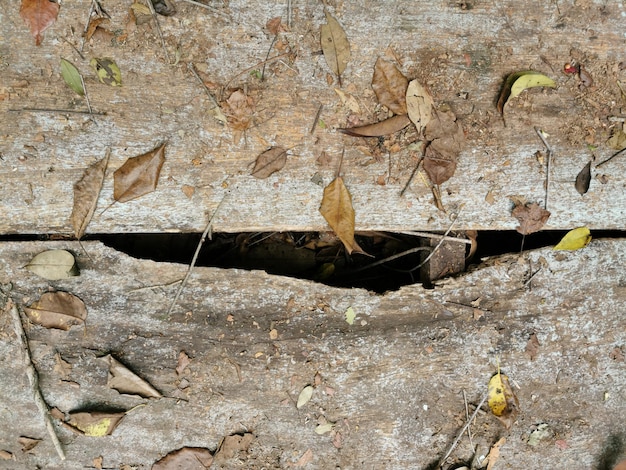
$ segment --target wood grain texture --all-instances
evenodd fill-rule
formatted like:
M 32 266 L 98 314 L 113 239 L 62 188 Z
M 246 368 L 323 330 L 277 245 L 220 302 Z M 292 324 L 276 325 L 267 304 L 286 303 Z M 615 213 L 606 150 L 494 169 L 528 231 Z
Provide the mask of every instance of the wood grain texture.
M 57 428 L 68 457 L 62 468 L 71 470 L 89 467 L 93 458 L 102 455 L 108 468 L 131 464 L 146 468 L 165 454 L 184 445 L 214 448 L 225 434 L 247 431 L 257 436 L 249 454 L 241 456 L 243 468 L 286 468 L 311 448 L 314 468 L 424 468 L 444 454 L 465 420 L 462 389 L 472 405 L 479 402 L 498 363 L 513 382 L 522 408 L 500 455 L 499 466 L 535 468 L 538 457 L 545 468 L 594 468 L 610 435 L 622 428 L 625 391 L 623 380 L 624 321 L 626 242 L 600 240 L 577 252 L 563 253 L 547 249 L 494 259 L 470 273 L 427 290 L 416 284 L 379 297 L 361 289 L 343 289 L 252 271 L 197 268 L 170 318 L 166 311 L 186 266 L 133 259 L 94 242 L 83 243 L 90 256 L 77 253 L 81 276 L 49 283 L 22 268 L 34 255 L 47 248 L 78 249 L 76 242 L 0 243 L 0 284 L 13 283 L 13 297 L 21 308 L 52 287 L 73 293 L 85 302 L 88 312 L 86 325 L 65 332 L 26 325 L 30 346 L 47 403 L 66 412 L 95 404 L 124 409 L 146 403 L 129 414 L 109 438 L 76 437 L 64 428 Z M 17 456 L 11 469 L 59 468 L 56 454 L 46 437 L 33 453 L 21 453 L 17 440 L 20 435 L 44 437 L 43 424 L 32 411 L 32 401 L 8 314 L 0 318 L 0 376 L 2 403 L 1 447 Z M 169 398 L 147 401 L 120 394 L 107 387 L 107 363 L 100 358 L 111 353 Z M 492 416 L 480 413 L 472 430 L 475 443 L 493 443 L 505 430 Z M 338 452 L 328 434 L 319 437 L 314 431 L 321 416 L 334 423 L 343 438 Z M 525 441 L 538 423 L 547 423 L 554 436 L 531 449 Z M 321 378 L 311 401 L 298 411 L 294 404 L 302 387 L 313 383 L 317 372 Z M 471 450 L 465 437 L 454 454 L 458 460 L 471 460 Z M 175 370 L 181 349 L 192 359 L 181 377 Z M 532 362 L 524 349 L 534 332 L 540 345 Z M 343 317 L 348 306 L 358 315 L 350 327 Z M 55 368 L 57 353 L 72 366 L 69 370 Z M 529 262 L 537 272 L 528 288 Z M 568 445 L 556 452 L 556 436 Z
M 112 147 L 110 174 L 128 158 L 141 154 L 165 140 L 170 141 L 157 192 L 100 213 L 112 200 L 112 177 L 107 177 L 89 233 L 201 231 L 222 198 L 227 198 L 215 221 L 215 231 L 328 230 L 318 210 L 323 188 L 310 180 L 317 173 L 327 185 L 337 168 L 315 163 L 323 150 L 336 160 L 345 148 L 343 175 L 354 200 L 357 230 L 446 230 L 451 217 L 436 210 L 429 190 L 418 176 L 406 196 L 398 197 L 416 161 L 405 147 L 377 161 L 368 154 L 377 142 L 342 135 L 334 130 L 358 119 L 363 124 L 380 118 L 370 84 L 376 59 L 392 48 L 405 75 L 428 85 L 436 101 L 450 103 L 469 137 L 454 177 L 442 186 L 443 202 L 451 215 L 461 210 L 455 228 L 513 229 L 510 195 L 519 195 L 540 203 L 544 198 L 545 169 L 534 156 L 544 150 L 532 127 L 544 128 L 554 149 L 548 229 L 568 229 L 582 224 L 594 229 L 622 229 L 626 214 L 626 158 L 621 157 L 593 172 L 590 192 L 581 197 L 574 188 L 575 177 L 593 153 L 601 161 L 613 152 L 604 145 L 613 125 L 606 117 L 619 114 L 624 105 L 616 83 L 626 78 L 619 65 L 624 44 L 623 18 L 617 4 L 591 1 L 555 6 L 554 2 L 471 2 L 471 9 L 462 10 L 457 2 L 405 2 L 383 1 L 338 2 L 331 10 L 345 28 L 351 43 L 352 57 L 342 78 L 344 91 L 357 98 L 361 113 L 350 112 L 327 82 L 328 68 L 319 52 L 319 25 L 326 22 L 320 2 L 294 2 L 291 31 L 281 36 L 284 45 L 297 55 L 294 61 L 285 58 L 268 65 L 263 83 L 243 71 L 263 61 L 273 39 L 264 27 L 267 19 L 282 15 L 286 24 L 286 3 L 237 0 L 214 6 L 227 16 L 182 3 L 176 16 L 159 19 L 170 55 L 181 52 L 178 65 L 166 65 L 156 30 L 148 24 L 137 27 L 115 46 L 101 40 L 86 43 L 83 62 L 66 41 L 79 46 L 82 31 L 89 7 L 88 1 L 64 3 L 58 21 L 47 31 L 43 45 L 35 48 L 17 8 L 0 11 L 2 85 L 0 89 L 0 199 L 2 206 L 0 233 L 71 233 L 72 187 L 88 165 L 103 157 L 107 146 Z M 220 100 L 236 87 L 245 88 L 256 104 L 254 125 L 239 143 L 233 143 L 233 132 L 210 117 L 211 102 L 186 66 L 193 62 L 207 82 L 229 87 Z M 507 105 L 505 128 L 494 106 L 503 79 L 509 72 L 528 69 L 542 71 L 557 80 L 558 90 L 531 90 Z M 93 108 L 107 116 L 96 116 L 97 125 L 81 114 L 9 111 L 24 108 L 86 109 L 83 101 L 60 79 L 60 58 L 72 60 L 84 76 Z M 264 181 L 249 176 L 256 156 L 274 144 L 292 148 L 285 168 Z M 98 82 L 87 65 L 91 57 L 112 57 L 122 70 L 123 87 L 109 87 Z M 580 90 L 575 78 L 561 73 L 562 65 L 574 58 L 585 64 L 599 86 L 594 90 Z M 108 6 L 110 29 L 125 32 L 128 4 L 113 0 Z M 308 133 L 321 103 L 324 107 L 320 117 L 327 126 Z M 184 184 L 197 188 L 190 200 L 182 191 Z M 375 182 L 391 168 L 387 186 Z M 609 180 L 603 185 L 595 177 L 604 173 Z M 485 202 L 487 194 L 493 195 L 493 204 Z

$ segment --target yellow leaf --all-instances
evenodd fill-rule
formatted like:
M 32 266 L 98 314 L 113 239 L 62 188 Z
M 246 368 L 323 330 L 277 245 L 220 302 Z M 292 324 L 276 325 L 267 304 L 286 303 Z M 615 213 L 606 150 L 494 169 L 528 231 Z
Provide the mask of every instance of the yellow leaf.
M 553 249 L 556 250 L 577 250 L 585 247 L 592 239 L 590 231 L 587 227 L 583 226 L 569 231 Z
M 490 379 L 488 387 L 488 405 L 493 414 L 498 418 L 507 429 L 510 428 L 517 414 L 519 406 L 518 400 L 511 387 L 507 376 L 500 373 L 499 366 L 497 373 Z
M 363 251 L 354 239 L 355 221 L 355 213 L 352 205 L 351 196 L 341 177 L 336 177 L 329 185 L 324 188 L 323 198 L 319 211 L 326 220 L 331 228 L 343 243 L 349 255 L 354 251 L 363 253 Z
M 352 325 L 353 324 L 356 317 L 356 314 L 351 306 L 346 310 L 345 315 L 346 322 L 350 325 Z
M 514 73 L 508 76 L 500 93 L 497 104 L 497 108 L 502 115 L 503 113 L 505 104 L 507 103 L 509 99 L 517 96 L 523 91 L 529 88 L 541 86 L 555 88 L 556 84 L 551 78 L 539 73 L 531 71 L 523 71 Z

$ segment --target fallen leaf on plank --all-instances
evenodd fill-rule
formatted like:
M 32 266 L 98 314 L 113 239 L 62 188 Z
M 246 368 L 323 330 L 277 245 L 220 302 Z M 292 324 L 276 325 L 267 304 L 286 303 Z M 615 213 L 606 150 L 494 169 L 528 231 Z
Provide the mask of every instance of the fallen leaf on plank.
M 493 414 L 498 418 L 507 429 L 509 430 L 518 412 L 519 406 L 518 400 L 511 387 L 507 376 L 500 373 L 499 366 L 497 373 L 490 379 L 488 387 L 488 405 Z
M 75 325 L 83 324 L 87 316 L 87 311 L 85 305 L 82 300 L 72 294 L 65 292 L 60 291 L 56 292 L 46 292 L 35 302 L 28 307 L 24 307 L 24 312 L 31 321 L 46 328 L 52 328 L 68 330 Z
M 553 249 L 558 251 L 561 250 L 566 250 L 570 251 L 577 250 L 583 248 L 588 245 L 592 238 L 588 227 L 584 226 L 569 231 Z
M 74 231 L 74 235 L 79 240 L 84 234 L 88 225 L 92 218 L 96 208 L 98 199 L 102 188 L 110 155 L 110 149 L 107 149 L 105 157 L 87 168 L 82 177 L 74 186 L 74 200 L 72 213 L 70 218 Z
M 308 385 L 303 388 L 298 397 L 298 398 L 296 406 L 298 409 L 302 407 L 308 403 L 312 397 L 314 389 L 311 385 Z
M 35 256 L 24 268 L 48 280 L 54 280 L 65 279 L 71 277 L 78 276 L 80 273 L 74 257 L 71 253 L 65 250 L 47 250 Z
M 152 465 L 151 470 L 206 470 L 213 464 L 213 456 L 208 449 L 196 447 L 184 447 L 175 451 L 171 452 L 161 459 Z
M 588 192 L 590 186 L 591 176 L 591 161 L 589 161 L 578 174 L 575 181 L 575 187 L 578 192 L 582 195 Z
M 518 96 L 526 89 L 539 86 L 555 88 L 556 84 L 551 78 L 539 73 L 531 71 L 523 71 L 510 74 L 505 81 L 499 96 L 497 104 L 497 109 L 502 115 L 504 111 L 504 107 L 509 100 Z
M 551 214 L 550 212 L 540 207 L 537 203 L 527 204 L 517 203 L 512 212 L 512 216 L 519 220 L 520 225 L 515 229 L 523 235 L 526 235 L 534 233 L 542 229 Z
M 412 80 L 408 85 L 406 93 L 406 99 L 407 111 L 410 119 L 415 125 L 419 133 L 421 133 L 432 118 L 434 102 L 432 97 L 428 91 L 420 84 L 418 80 Z
M 380 104 L 384 105 L 394 113 L 399 115 L 407 113 L 406 95 L 408 86 L 408 80 L 394 64 L 382 58 L 379 57 L 375 65 L 372 83 L 372 87 Z
M 462 129 L 456 119 L 455 115 L 447 105 L 444 105 L 437 110 L 434 116 L 426 125 L 424 131 L 424 136 L 429 142 L 425 150 L 423 166 L 433 184 L 440 185 L 449 179 L 454 175 L 460 153 L 465 141 L 465 137 Z
M 60 63 L 61 71 L 61 75 L 66 84 L 74 91 L 79 95 L 84 96 L 85 92 L 79 71 L 72 63 L 62 58 Z
M 114 172 L 114 199 L 119 202 L 126 202 L 149 193 L 156 189 L 161 169 L 165 159 L 165 147 L 167 143 L 163 143 L 162 145 L 155 149 L 139 156 L 130 158 L 119 168 Z
M 354 250 L 358 253 L 364 253 L 354 238 L 355 224 L 355 213 L 352 204 L 351 196 L 341 177 L 336 177 L 329 185 L 324 188 L 323 198 L 319 211 L 326 220 L 331 228 L 344 244 L 346 250 L 350 255 Z
M 337 129 L 341 132 L 348 135 L 362 137 L 378 137 L 392 134 L 403 129 L 411 123 L 408 115 L 405 114 L 401 115 L 397 115 L 379 122 L 353 128 L 343 128 Z
M 69 414 L 69 420 L 65 423 L 73 430 L 79 434 L 91 437 L 103 437 L 111 434 L 127 414 L 124 412 L 116 412 L 114 413 L 95 411 L 89 412 L 74 412 Z
M 350 45 L 346 33 L 338 21 L 329 13 L 325 10 L 327 24 L 321 25 L 320 34 L 321 45 L 324 57 L 328 65 L 338 78 L 339 84 L 341 87 L 341 76 L 345 70 L 350 57 Z
M 24 21 L 28 24 L 31 34 L 35 38 L 37 46 L 41 45 L 43 38 L 43 32 L 52 25 L 56 21 L 61 4 L 47 0 L 22 0 L 20 11 L 20 15 Z
M 285 166 L 287 158 L 287 150 L 281 147 L 277 146 L 269 149 L 261 153 L 257 158 L 251 175 L 257 178 L 262 179 L 269 177 L 272 174 L 280 170 Z
M 139 377 L 111 355 L 108 355 L 103 358 L 109 363 L 109 370 L 107 385 L 122 394 L 137 395 L 143 398 L 160 398 L 163 396 L 147 382 Z

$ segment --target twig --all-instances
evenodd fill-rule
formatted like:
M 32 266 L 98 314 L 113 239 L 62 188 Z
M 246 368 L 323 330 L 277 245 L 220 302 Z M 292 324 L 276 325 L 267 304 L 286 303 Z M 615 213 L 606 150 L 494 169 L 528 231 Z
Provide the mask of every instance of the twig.
M 21 112 L 25 111 L 30 112 L 41 112 L 62 113 L 87 114 L 94 115 L 107 115 L 107 112 L 96 112 L 76 110 L 62 109 L 35 108 L 25 107 L 27 108 L 15 109 L 10 109 L 7 111 L 14 112 Z
M 227 89 L 231 82 L 240 76 L 258 68 L 260 66 L 264 64 L 268 64 L 274 61 L 284 57 L 289 56 L 289 51 L 284 53 L 280 54 L 271 58 L 267 60 L 262 61 L 252 66 L 237 74 L 230 79 L 223 88 Z
M 222 16 L 230 20 L 230 16 L 228 14 L 221 11 L 215 8 L 205 4 L 192 0 L 182 0 L 193 5 L 204 8 Z
M 465 408 L 466 416 L 466 420 L 469 420 L 469 411 L 467 399 L 465 390 L 463 388 L 463 396 Z M 467 432 L 470 443 L 471 448 L 474 449 L 473 441 L 472 438 L 471 429 L 472 428 L 468 427 Z
M 465 431 L 470 425 L 486 400 L 487 400 L 488 394 L 486 393 L 470 418 L 466 423 L 459 433 L 457 437 L 443 458 L 439 462 L 436 468 L 441 468 L 445 462 L 457 445 L 459 441 L 465 432 Z
M 278 36 L 278 34 L 276 34 L 272 40 L 270 46 L 266 55 L 265 61 L 264 61 L 261 73 L 261 81 L 264 81 L 264 76 L 267 63 L 267 61 L 269 58 L 269 56 Z
M 151 14 L 155 22 L 157 28 L 158 34 L 160 38 L 163 50 L 165 54 L 166 60 L 169 66 L 171 63 L 171 61 L 165 42 L 160 26 L 157 15 L 151 0 L 145 0 L 151 12 Z
M 196 78 L 204 89 L 214 106 L 214 107 L 209 110 L 209 111 L 213 109 L 218 108 L 219 110 L 219 106 L 216 100 L 216 99 L 211 92 L 197 72 L 194 65 L 190 61 L 187 65 L 188 68 Z
M 416 174 L 421 163 L 424 157 L 421 155 L 409 178 L 406 184 L 399 194 L 401 198 L 409 187 L 413 179 Z
M 417 231 L 396 231 L 392 233 L 394 233 L 429 238 L 440 238 L 442 235 L 425 232 Z M 464 238 L 453 237 L 447 236 L 444 240 L 455 242 L 471 245 L 472 241 Z
M 320 104 L 319 106 L 313 122 L 312 126 L 310 130 L 310 134 L 313 134 L 319 121 L 320 116 L 323 108 L 323 104 Z
M 596 165 L 596 168 L 601 166 L 608 162 L 619 155 L 626 151 L 626 147 L 612 155 L 608 158 L 601 162 Z
M 287 0 L 287 24 L 290 29 L 291 29 L 292 19 L 292 0 Z
M 432 248 L 428 247 L 415 247 L 408 250 L 402 252 L 374 262 L 351 271 L 350 270 L 350 274 L 353 274 L 361 272 L 386 263 L 394 260 L 408 255 L 414 253 L 421 251 L 428 251 Z
M 445 242 L 447 237 L 459 216 L 461 210 L 459 210 L 452 221 L 446 232 L 442 236 L 440 241 L 426 258 L 426 259 L 416 266 L 408 272 L 412 272 L 420 268 L 428 262 L 441 246 Z
M 181 283 L 171 304 L 167 312 L 167 316 L 169 316 L 173 310 L 179 298 L 181 293 L 187 282 L 192 272 L 198 257 L 203 244 L 206 238 L 212 239 L 212 226 L 217 213 L 224 202 L 226 195 L 225 195 L 220 202 L 214 211 L 207 224 L 199 242 L 187 272 Z
M 543 143 L 546 148 L 547 153 L 546 160 L 547 161 L 546 166 L 546 189 L 545 187 L 546 192 L 545 196 L 544 209 L 548 210 L 548 201 L 550 182 L 550 174 L 551 164 L 552 150 L 546 139 L 546 134 L 542 130 L 535 126 L 535 131 Z
M 49 412 L 49 408 L 42 395 L 39 385 L 39 381 L 37 372 L 33 365 L 31 357 L 27 338 L 25 334 L 18 309 L 8 295 L 3 293 L 5 304 L 5 310 L 9 310 L 12 317 L 16 334 L 22 351 L 26 372 L 31 388 L 31 392 L 36 405 L 43 419 L 48 432 L 55 448 L 61 460 L 65 460 L 65 454 L 57 435 Z
M 82 56 L 81 52 L 83 51 L 85 42 L 86 40 L 86 34 L 88 30 L 92 15 L 95 10 L 95 0 L 92 0 L 89 11 L 87 21 L 84 28 L 83 35 L 80 48 L 79 53 Z

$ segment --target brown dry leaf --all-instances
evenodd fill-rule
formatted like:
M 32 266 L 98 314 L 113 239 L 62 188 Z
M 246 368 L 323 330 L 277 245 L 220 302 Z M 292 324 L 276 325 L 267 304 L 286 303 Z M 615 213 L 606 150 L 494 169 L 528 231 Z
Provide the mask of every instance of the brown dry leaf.
M 351 196 L 343 181 L 342 177 L 338 176 L 327 186 L 324 189 L 323 197 L 320 208 L 320 212 L 331 228 L 344 244 L 346 250 L 350 255 L 354 250 L 358 253 L 364 253 L 354 238 L 355 224 L 355 213 L 352 204 Z
M 204 470 L 210 467 L 213 462 L 213 456 L 208 449 L 196 447 L 185 447 L 171 452 L 152 465 L 152 470 Z
M 425 138 L 430 141 L 425 150 L 423 166 L 433 184 L 438 185 L 442 184 L 453 176 L 455 172 L 459 155 L 465 141 L 463 130 L 457 121 L 455 115 L 447 105 L 443 105 L 435 114 L 425 127 L 424 132 Z
M 102 437 L 111 434 L 119 424 L 126 414 L 125 412 L 112 412 L 114 413 L 95 411 L 90 412 L 73 412 L 69 414 L 69 421 L 65 423 L 76 433 L 91 437 Z
M 73 368 L 72 364 L 71 364 L 64 360 L 58 352 L 55 355 L 55 365 L 53 371 L 58 374 L 65 379 L 69 376 Z
M 397 115 L 382 121 L 375 123 L 353 128 L 340 128 L 338 130 L 347 135 L 363 137 L 377 137 L 392 134 L 403 129 L 410 124 L 410 120 L 407 114 Z
M 380 104 L 384 105 L 396 114 L 407 114 L 406 96 L 408 84 L 408 80 L 394 64 L 382 58 L 379 57 L 375 65 L 372 83 L 372 87 Z
M 176 368 L 176 373 L 180 376 L 191 362 L 191 360 L 184 350 L 179 352 L 178 360 Z
M 535 360 L 539 350 L 540 344 L 538 340 L 537 336 L 534 331 L 529 338 L 526 346 L 525 351 L 529 356 L 531 361 Z
M 14 457 L 12 453 L 8 451 L 4 450 L 0 450 L 0 459 L 6 460 L 10 460 L 14 459 Z
M 79 240 L 84 234 L 88 225 L 92 218 L 96 208 L 98 199 L 102 188 L 110 155 L 110 149 L 107 149 L 105 157 L 87 168 L 82 177 L 74 186 L 74 200 L 72 212 L 70 219 L 74 230 L 74 235 Z
M 579 173 L 576 178 L 575 183 L 575 187 L 578 192 L 582 195 L 586 193 L 589 190 L 591 178 L 591 160 L 585 166 Z
M 407 111 L 410 119 L 415 125 L 419 133 L 421 133 L 430 121 L 432 119 L 434 102 L 432 97 L 428 91 L 416 80 L 412 80 L 408 85 L 406 92 L 406 99 Z
M 214 456 L 216 461 L 222 462 L 233 458 L 240 452 L 246 452 L 253 441 L 254 441 L 255 437 L 252 433 L 246 433 L 242 434 L 235 434 L 227 436 L 223 439 Z
M 340 87 L 342 85 L 341 76 L 345 70 L 350 57 L 350 45 L 346 34 L 344 30 L 337 20 L 327 11 L 325 12 L 327 24 L 321 25 L 320 34 L 321 46 L 326 62 L 333 72 L 337 75 Z
M 503 437 L 495 443 L 491 448 L 488 455 L 483 462 L 488 461 L 487 470 L 492 470 L 500 456 L 500 447 L 506 443 L 506 439 L 507 438 Z
M 137 395 L 143 398 L 160 398 L 163 396 L 147 382 L 139 377 L 110 355 L 108 355 L 103 358 L 108 361 L 109 367 L 108 380 L 107 385 L 116 390 L 121 394 Z
M 236 145 L 240 141 L 242 134 L 250 127 L 255 107 L 254 100 L 248 96 L 241 90 L 235 90 L 226 101 L 226 106 L 224 110 L 227 116 L 227 120 L 229 125 L 233 131 L 233 141 Z
M 97 29 L 103 29 L 101 25 L 104 23 L 109 22 L 109 18 L 99 17 L 92 17 L 89 22 L 87 30 L 85 33 L 85 38 L 88 42 L 92 38 Z
M 313 453 L 311 449 L 309 447 L 304 453 L 293 465 L 295 467 L 301 467 L 305 466 L 313 460 Z
M 20 15 L 24 21 L 28 24 L 31 34 L 35 38 L 37 46 L 41 45 L 43 38 L 43 32 L 52 25 L 56 21 L 61 4 L 47 0 L 22 0 L 20 11 Z
M 60 291 L 58 292 L 49 292 L 45 293 L 35 302 L 28 307 L 23 308 L 27 316 L 33 322 L 46 328 L 53 328 L 65 330 L 69 330 L 73 325 L 83 324 L 87 316 L 86 306 L 81 299 L 69 293 Z
M 173 3 L 169 0 L 149 0 L 152 2 L 155 12 L 163 16 L 171 16 L 176 13 L 176 9 Z
M 92 460 L 92 465 L 98 470 L 102 470 L 103 466 L 103 458 L 104 457 L 100 456 L 95 458 Z
M 156 189 L 161 169 L 165 160 L 165 148 L 167 141 L 154 150 L 138 156 L 130 158 L 119 168 L 114 173 L 114 200 L 120 202 L 126 202 L 149 193 Z
M 41 441 L 41 439 L 32 438 L 24 436 L 20 436 L 18 439 L 18 443 L 20 444 L 22 448 L 22 452 L 26 453 L 35 448 Z
M 527 204 L 521 204 L 517 203 L 512 211 L 512 216 L 519 220 L 520 225 L 515 229 L 523 235 L 526 235 L 534 233 L 542 229 L 551 214 L 550 212 L 540 207 L 537 203 Z
M 288 27 L 282 23 L 282 17 L 278 16 L 271 19 L 266 22 L 266 27 L 271 34 L 276 35 L 280 33 L 280 32 L 284 32 L 289 31 Z
M 285 166 L 287 158 L 287 150 L 281 147 L 277 146 L 269 149 L 261 153 L 257 158 L 251 175 L 257 178 L 262 179 L 269 177 L 272 174 L 280 170 Z

